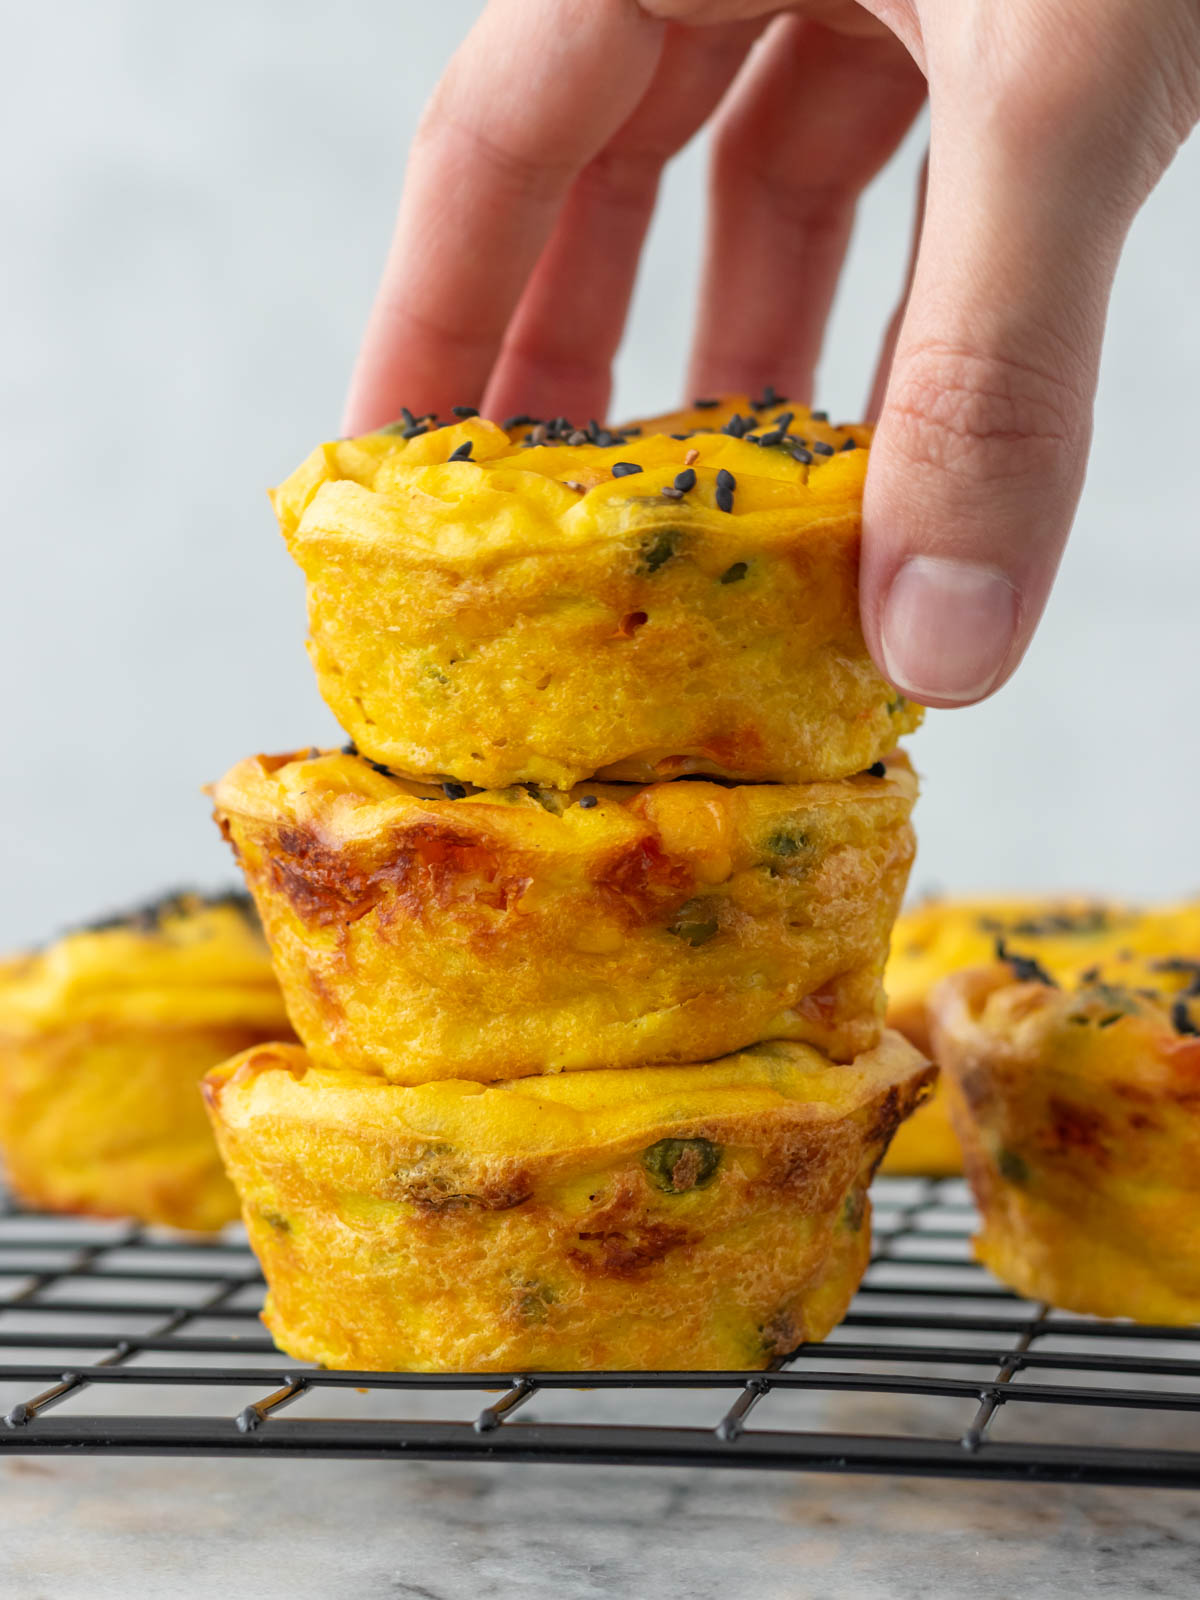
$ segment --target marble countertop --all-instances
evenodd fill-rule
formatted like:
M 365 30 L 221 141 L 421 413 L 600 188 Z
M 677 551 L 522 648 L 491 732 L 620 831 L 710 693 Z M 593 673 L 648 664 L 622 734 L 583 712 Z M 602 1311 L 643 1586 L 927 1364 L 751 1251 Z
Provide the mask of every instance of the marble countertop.
M 243 1600 L 761 1600 L 1060 1600 L 1066 1591 L 1124 1600 L 1145 1596 L 1192 1600 L 1200 1591 L 1200 1493 L 709 1469 L 530 1466 L 508 1463 L 53 1456 L 0 1458 L 0 1595 L 30 1600 Z M 804 1399 L 804 1423 L 837 1430 L 942 1433 L 961 1424 L 940 1399 L 839 1394 Z M 1113 1426 L 1096 1411 L 1027 1404 L 1001 1408 L 996 1429 L 1082 1442 Z M 409 1415 L 447 1415 L 445 1396 L 312 1391 L 288 1413 L 333 1406 L 373 1417 L 401 1405 Z M 578 1408 L 598 1420 L 617 1420 L 619 1394 L 544 1391 L 520 1414 L 528 1420 L 564 1420 Z M 1127 1413 L 1126 1443 L 1193 1444 L 1194 1417 Z M 638 1403 L 656 1408 L 645 1420 L 697 1422 L 728 1400 L 709 1391 L 680 1391 Z M 109 1410 L 134 1404 L 119 1387 L 89 1392 L 89 1410 L 107 1396 Z M 463 1393 L 464 1414 L 475 1414 L 479 1396 Z
M 185 1600 L 219 1595 L 258 1600 L 510 1600 L 922 1600 L 1057 1600 L 1067 1591 L 1132 1600 L 1140 1595 L 1191 1600 L 1200 1589 L 1200 1497 L 1182 1492 L 768 1474 L 755 1472 L 360 1462 L 53 1458 L 9 1458 L 0 1465 L 0 1591 L 27 1600 Z
M 18 1455 L 0 1454 L 0 1600 L 209 1600 L 344 1600 L 872 1600 L 1060 1600 L 1065 1592 L 1129 1600 L 1200 1596 L 1200 1492 L 716 1469 L 532 1466 L 513 1463 Z M 957 1440 L 975 1413 L 978 1396 L 776 1389 L 756 1407 L 750 1427 Z M 1197 1448 L 1197 1414 L 1179 1409 L 1126 1409 L 1036 1402 L 1027 1394 L 997 1411 L 989 1434 L 995 1440 Z M 633 1421 L 713 1428 L 731 1399 L 720 1390 L 541 1390 L 505 1426 L 574 1421 Z M 230 1418 L 274 1385 L 94 1384 L 63 1399 L 55 1414 L 201 1414 Z M 479 1412 L 480 1392 L 314 1386 L 287 1408 L 286 1417 L 470 1419 Z M 70 1294 L 87 1296 L 107 1337 L 146 1331 L 105 1311 L 105 1295 L 125 1293 L 121 1277 L 70 1278 Z M 1078 1349 L 1069 1319 L 1043 1332 L 1039 1348 Z M 1154 1342 L 1155 1355 L 1195 1358 L 1194 1334 Z M 906 1283 L 926 1269 L 881 1256 L 873 1271 Z M 981 1355 L 997 1338 L 986 1334 L 978 1367 L 957 1358 L 953 1373 L 989 1380 L 996 1366 Z M 123 1363 L 128 1377 L 172 1359 L 148 1346 Z M 7 1307 L 7 1327 L 41 1326 L 46 1308 Z M 30 1382 L 0 1383 L 0 1412 L 31 1395 Z M 246 1350 L 237 1365 L 278 1372 L 279 1357 Z M 1192 1387 L 1191 1381 L 1167 1375 L 1140 1379 L 1146 1388 Z M 182 1277 L 161 1286 L 168 1306 L 182 1299 Z M 1021 1303 L 998 1300 L 988 1310 L 1025 1316 Z M 1026 1373 L 1025 1386 L 1059 1377 L 1052 1368 Z M 1092 1373 L 1091 1383 L 1126 1382 L 1120 1374 Z M 893 1292 L 884 1303 L 893 1316 L 907 1303 Z M 945 1297 L 943 1312 L 979 1306 Z M 821 1355 L 837 1365 L 837 1332 Z M 227 1355 L 189 1357 L 221 1367 Z M 200 1319 L 190 1332 L 221 1332 Z M 240 1291 L 257 1305 L 258 1286 Z

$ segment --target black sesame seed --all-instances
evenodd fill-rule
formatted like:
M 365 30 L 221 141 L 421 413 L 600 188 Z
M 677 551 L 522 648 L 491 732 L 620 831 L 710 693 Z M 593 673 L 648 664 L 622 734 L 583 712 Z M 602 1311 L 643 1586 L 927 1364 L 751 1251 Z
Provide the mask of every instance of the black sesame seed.
M 773 419 L 773 426 L 778 429 L 786 432 L 794 419 L 794 412 L 790 412 L 781 413 Z
M 613 477 L 622 477 L 641 473 L 643 469 L 641 465 L 635 463 L 622 461 L 613 464 L 611 470 Z
M 1011 953 L 1002 937 L 998 937 L 995 942 L 995 954 L 998 961 L 1005 962 L 1010 966 L 1017 981 L 1022 982 L 1038 982 L 1054 988 L 1060 987 L 1056 981 L 1041 965 L 1036 959 Z
M 703 397 L 693 399 L 692 406 L 696 409 L 714 409 L 718 407 L 720 403 L 719 399 Z
M 455 449 L 447 459 L 452 462 L 470 460 L 473 446 L 473 441 L 467 440 Z
M 695 487 L 696 479 L 696 473 L 690 466 L 678 473 L 674 480 L 674 488 L 684 493 L 688 492 Z
M 1172 1024 L 1176 1032 L 1180 1034 L 1200 1037 L 1200 1028 L 1193 1022 L 1186 1002 L 1182 999 L 1178 999 L 1172 1007 L 1171 1014 Z
M 1099 980 L 1101 968 L 1094 964 L 1079 974 L 1079 982 L 1084 985 L 1090 985 L 1095 983 Z
M 887 774 L 887 769 L 886 764 L 882 761 L 876 761 L 867 769 L 867 774 L 874 778 L 884 778 Z
M 395 776 L 388 767 L 373 760 L 368 760 L 368 764 L 372 770 L 381 775 L 391 778 Z
M 596 807 L 598 803 L 598 797 L 591 795 L 583 795 L 578 802 L 580 809 L 590 809 Z
M 441 784 L 442 791 L 448 800 L 457 800 L 465 797 L 467 792 L 466 787 L 461 783 L 453 781 L 446 781 Z
M 822 441 L 814 441 L 812 445 L 812 449 L 814 453 L 824 456 L 831 456 L 836 453 L 834 447 Z
M 718 490 L 727 490 L 732 493 L 736 488 L 736 479 L 733 474 L 726 469 L 722 468 L 718 470 L 716 478 L 716 486 Z
M 423 422 L 418 422 L 402 430 L 401 437 L 406 440 L 425 434 L 428 430 L 427 425 Z
M 763 434 L 758 440 L 761 446 L 768 448 L 776 447 L 782 444 L 787 432 L 783 429 L 776 429 Z
M 349 756 L 355 757 L 359 754 L 357 746 L 353 741 L 349 741 L 341 747 L 340 753 Z
M 813 420 L 827 423 L 829 420 L 829 412 L 822 410 L 813 410 L 810 414 Z
M 786 397 L 776 393 L 773 386 L 767 384 L 764 389 L 760 398 L 750 400 L 750 403 L 754 409 L 768 409 L 785 401 Z
M 731 584 L 743 580 L 746 576 L 749 565 L 745 562 L 736 562 L 721 575 L 719 582 L 723 585 Z
M 733 508 L 733 496 L 732 491 L 725 489 L 717 489 L 715 497 L 716 508 L 725 513 L 731 513 Z
M 590 442 L 589 434 L 583 430 L 576 430 L 568 436 L 567 442 L 569 445 L 577 447 Z
M 478 409 L 470 406 L 456 406 L 451 407 L 452 414 L 461 419 L 467 419 L 479 416 Z
M 840 447 L 842 452 L 854 451 L 857 447 L 857 442 L 852 438 L 848 438 Z
M 515 414 L 505 418 L 502 423 L 502 427 L 506 431 L 522 426 L 535 424 L 539 419 L 528 414 Z
M 660 490 L 661 496 L 671 501 L 679 501 L 683 499 L 685 492 L 671 485 L 665 485 Z
M 1200 997 L 1200 960 L 1180 957 L 1171 957 L 1151 963 L 1153 971 L 1173 973 L 1187 976 L 1191 979 L 1181 992 L 1182 997 Z
M 401 419 L 405 426 L 409 427 L 413 426 L 417 419 L 408 407 L 401 407 Z
M 669 436 L 674 440 L 683 441 L 693 436 L 689 433 L 674 433 Z
M 610 447 L 616 442 L 612 433 L 602 428 L 597 431 L 595 438 L 595 442 L 598 447 L 605 448 Z
M 797 446 L 789 452 L 798 463 L 807 465 L 812 463 L 814 458 L 811 452 L 807 449 L 801 446 Z

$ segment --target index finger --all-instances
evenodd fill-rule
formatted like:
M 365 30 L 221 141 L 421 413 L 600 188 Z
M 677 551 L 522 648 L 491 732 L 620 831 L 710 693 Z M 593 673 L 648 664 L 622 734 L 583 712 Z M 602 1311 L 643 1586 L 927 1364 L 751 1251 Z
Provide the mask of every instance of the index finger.
M 410 156 L 396 228 L 351 385 L 344 427 L 353 434 L 394 418 L 405 404 L 420 413 L 479 403 L 510 317 L 574 178 L 631 114 L 651 81 L 666 27 L 646 16 L 634 0 L 493 0 L 461 46 L 426 109 Z

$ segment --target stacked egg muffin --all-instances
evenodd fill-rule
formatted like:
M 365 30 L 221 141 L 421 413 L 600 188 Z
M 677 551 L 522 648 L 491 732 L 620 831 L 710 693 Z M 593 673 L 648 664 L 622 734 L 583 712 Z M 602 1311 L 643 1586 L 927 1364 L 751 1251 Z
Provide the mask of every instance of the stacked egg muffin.
M 450 424 L 409 414 L 380 432 L 319 447 L 273 497 L 283 533 L 308 582 L 311 653 L 322 694 L 351 739 L 342 749 L 248 759 L 213 787 L 216 814 L 257 903 L 300 1046 L 254 1047 L 207 1076 L 206 1090 L 218 1139 L 268 1281 L 267 1325 L 289 1353 L 339 1367 L 465 1370 L 755 1367 L 826 1333 L 842 1315 L 868 1260 L 868 1183 L 898 1125 L 927 1095 L 933 1072 L 913 1045 L 883 1027 L 882 969 L 913 853 L 914 775 L 895 743 L 921 716 L 876 673 L 858 628 L 857 570 L 868 429 L 838 427 L 767 392 L 613 430 L 517 417 L 497 426 L 464 407 Z

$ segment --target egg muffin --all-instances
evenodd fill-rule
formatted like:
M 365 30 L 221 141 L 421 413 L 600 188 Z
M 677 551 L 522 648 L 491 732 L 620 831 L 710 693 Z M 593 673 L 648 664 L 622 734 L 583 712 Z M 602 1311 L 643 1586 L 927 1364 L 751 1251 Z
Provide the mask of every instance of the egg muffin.
M 240 894 L 206 898 L 185 891 L 137 912 L 70 933 L 46 948 L 0 962 L 0 1144 L 11 1184 L 24 1203 L 47 1210 L 121 1216 L 198 1231 L 216 1230 L 237 1216 L 237 1198 L 223 1171 L 198 1088 L 203 1074 L 232 1053 L 292 1031 L 249 898 Z
M 867 1264 L 870 1232 L 867 1184 L 893 1130 L 922 1096 L 934 1070 L 896 1034 L 850 1064 L 834 1065 L 806 1045 L 776 1042 L 709 1063 L 533 1077 L 488 1085 L 453 1079 L 404 1088 L 376 1076 L 318 1067 L 298 1047 L 262 1046 L 212 1071 L 204 1081 L 214 1127 L 270 1290 L 262 1318 L 287 1354 L 336 1368 L 486 1371 L 758 1368 L 804 1341 L 822 1339 L 843 1314 Z
M 704 1061 L 770 1037 L 806 1041 L 844 1062 L 877 1043 L 883 1021 L 882 975 L 889 931 L 901 899 L 915 844 L 909 818 L 917 784 L 905 757 L 897 755 L 850 780 L 795 786 L 683 781 L 646 786 L 589 782 L 567 792 L 518 786 L 488 792 L 405 781 L 348 752 L 244 760 L 213 789 L 216 813 L 257 901 L 296 1031 L 318 1064 L 380 1073 L 399 1084 L 458 1077 L 487 1081 L 547 1072 Z
M 307 577 L 311 653 L 321 693 L 360 751 L 403 775 L 499 788 L 526 781 L 566 790 L 592 776 L 646 783 L 690 773 L 791 783 L 849 777 L 886 754 L 923 714 L 886 684 L 870 660 L 859 626 L 857 573 L 869 428 L 830 425 L 819 415 L 766 395 L 753 402 L 740 397 L 615 430 L 511 417 L 503 427 L 473 415 L 447 426 L 406 416 L 396 428 L 320 446 L 272 496 L 285 541 Z
M 1033 956 L 1009 950 L 1009 962 L 944 979 L 930 1001 L 933 1037 L 983 1225 L 975 1246 L 980 1260 L 1024 1296 L 1082 1313 L 1165 1324 L 1200 1321 L 1200 960 L 1195 942 L 1172 954 L 1148 954 L 1144 938 L 1141 951 L 1131 947 L 1058 984 Z
M 929 899 L 901 915 L 895 923 L 885 978 L 888 1025 L 904 1033 L 925 1055 L 932 1051 L 926 1007 L 932 989 L 946 975 L 992 962 L 998 939 L 1017 940 L 1055 975 L 1070 978 L 1121 947 L 1143 927 L 1138 911 L 1093 897 L 1062 895 L 1018 898 Z M 894 1175 L 952 1176 L 962 1174 L 961 1150 L 953 1130 L 944 1086 L 939 1085 L 933 1096 L 899 1131 L 890 1149 L 883 1170 Z M 1162 933 L 1167 940 L 1187 936 L 1175 920 Z M 1200 909 L 1190 912 L 1196 936 L 1200 936 Z M 1171 916 L 1188 918 L 1184 910 Z

